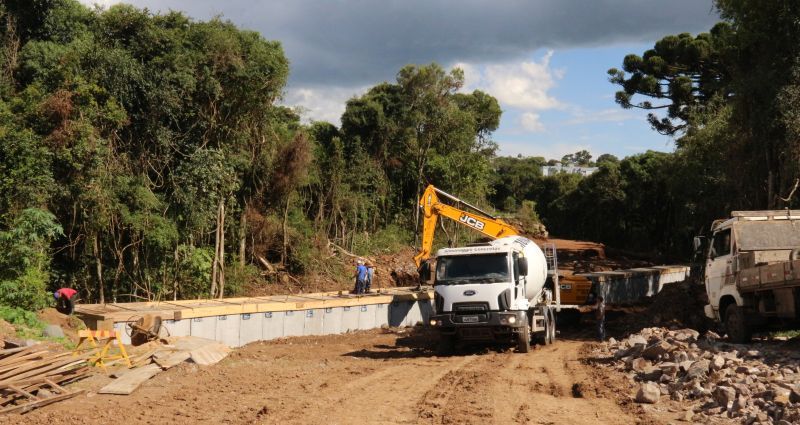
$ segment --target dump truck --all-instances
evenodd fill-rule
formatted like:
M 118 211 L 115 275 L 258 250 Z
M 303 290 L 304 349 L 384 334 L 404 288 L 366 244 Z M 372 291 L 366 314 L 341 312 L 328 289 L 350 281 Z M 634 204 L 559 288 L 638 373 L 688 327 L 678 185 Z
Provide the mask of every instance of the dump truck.
M 694 238 L 695 251 L 705 252 L 705 262 L 702 273 L 708 301 L 703 310 L 706 316 L 719 322 L 732 342 L 743 343 L 750 341 L 753 332 L 770 328 L 790 328 L 798 326 L 800 317 L 800 210 L 770 210 L 766 211 L 733 211 L 730 217 L 714 221 L 711 226 L 709 236 Z
M 423 282 L 433 279 L 434 299 L 434 312 L 428 323 L 440 334 L 440 350 L 450 351 L 457 342 L 465 343 L 483 341 L 515 343 L 519 352 L 529 353 L 533 336 L 538 337 L 544 345 L 553 342 L 556 336 L 555 312 L 560 306 L 558 279 L 554 248 L 547 247 L 548 255 L 533 241 L 520 235 L 516 229 L 501 219 L 430 185 L 419 200 L 423 218 L 423 233 L 421 249 L 415 258 Z M 438 249 L 435 264 L 429 261 L 432 251 L 434 233 L 439 217 L 449 218 L 490 238 L 489 242 L 472 244 L 462 247 Z M 447 199 L 449 203 L 442 202 L 442 198 Z

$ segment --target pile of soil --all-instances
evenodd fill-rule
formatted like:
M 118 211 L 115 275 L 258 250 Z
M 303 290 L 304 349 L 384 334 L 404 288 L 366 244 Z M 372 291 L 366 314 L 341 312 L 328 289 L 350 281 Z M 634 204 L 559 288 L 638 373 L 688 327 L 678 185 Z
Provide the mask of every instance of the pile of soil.
M 565 275 L 593 272 L 607 271 L 652 266 L 653 263 L 640 258 L 633 258 L 616 251 L 609 251 L 603 243 L 559 239 L 536 240 L 540 243 L 555 243 L 557 253 L 559 271 Z
M 76 342 L 79 340 L 78 335 L 78 330 L 87 328 L 85 325 L 78 317 L 65 315 L 52 308 L 47 308 L 37 313 L 37 317 L 43 322 L 47 324 L 56 325 L 60 326 L 64 333 L 65 337 Z

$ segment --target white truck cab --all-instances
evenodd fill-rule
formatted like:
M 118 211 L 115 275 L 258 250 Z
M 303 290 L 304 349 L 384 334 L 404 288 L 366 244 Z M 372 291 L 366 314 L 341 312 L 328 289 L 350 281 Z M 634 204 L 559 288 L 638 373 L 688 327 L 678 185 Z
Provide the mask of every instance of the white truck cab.
M 710 239 L 706 249 L 704 282 L 709 302 L 705 307 L 705 315 L 722 323 L 730 338 L 736 342 L 746 342 L 751 338 L 753 330 L 768 324 L 779 325 L 797 322 L 800 305 L 800 260 L 800 211 L 775 210 L 771 211 L 733 211 L 730 218 L 712 222 Z M 701 245 L 696 237 L 695 246 Z
M 434 279 L 435 314 L 430 318 L 430 324 L 440 332 L 444 345 L 449 346 L 458 341 L 517 341 L 519 351 L 526 352 L 530 349 L 531 333 L 543 332 L 545 343 L 551 342 L 555 335 L 555 326 L 552 289 L 544 287 L 547 277 L 547 263 L 544 255 L 537 245 L 524 237 L 510 236 L 485 243 L 459 248 L 445 248 L 437 251 Z

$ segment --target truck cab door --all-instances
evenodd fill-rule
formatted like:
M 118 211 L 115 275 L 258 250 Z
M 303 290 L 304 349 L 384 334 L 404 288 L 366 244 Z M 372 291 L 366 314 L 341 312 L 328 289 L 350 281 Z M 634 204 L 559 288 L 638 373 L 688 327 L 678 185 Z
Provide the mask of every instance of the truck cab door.
M 714 308 L 718 310 L 721 290 L 724 285 L 733 281 L 733 262 L 732 247 L 731 228 L 726 228 L 715 232 L 711 241 L 706 262 L 705 279 L 706 290 L 709 297 L 709 301 Z

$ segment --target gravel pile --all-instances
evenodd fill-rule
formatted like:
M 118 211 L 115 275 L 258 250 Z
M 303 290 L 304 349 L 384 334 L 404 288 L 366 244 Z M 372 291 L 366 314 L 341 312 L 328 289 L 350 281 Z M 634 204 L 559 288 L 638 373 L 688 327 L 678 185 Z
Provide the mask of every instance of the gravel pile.
M 728 344 L 719 340 L 718 335 L 708 331 L 702 339 L 697 331 L 690 329 L 647 328 L 618 342 L 611 338 L 600 350 L 611 358 L 610 367 L 626 374 L 636 387 L 635 400 L 639 403 L 653 403 L 674 402 L 685 408 L 684 421 L 697 423 L 738 422 L 749 424 L 779 424 L 784 425 L 800 423 L 800 353 L 796 351 L 771 350 L 764 352 L 753 346 Z

